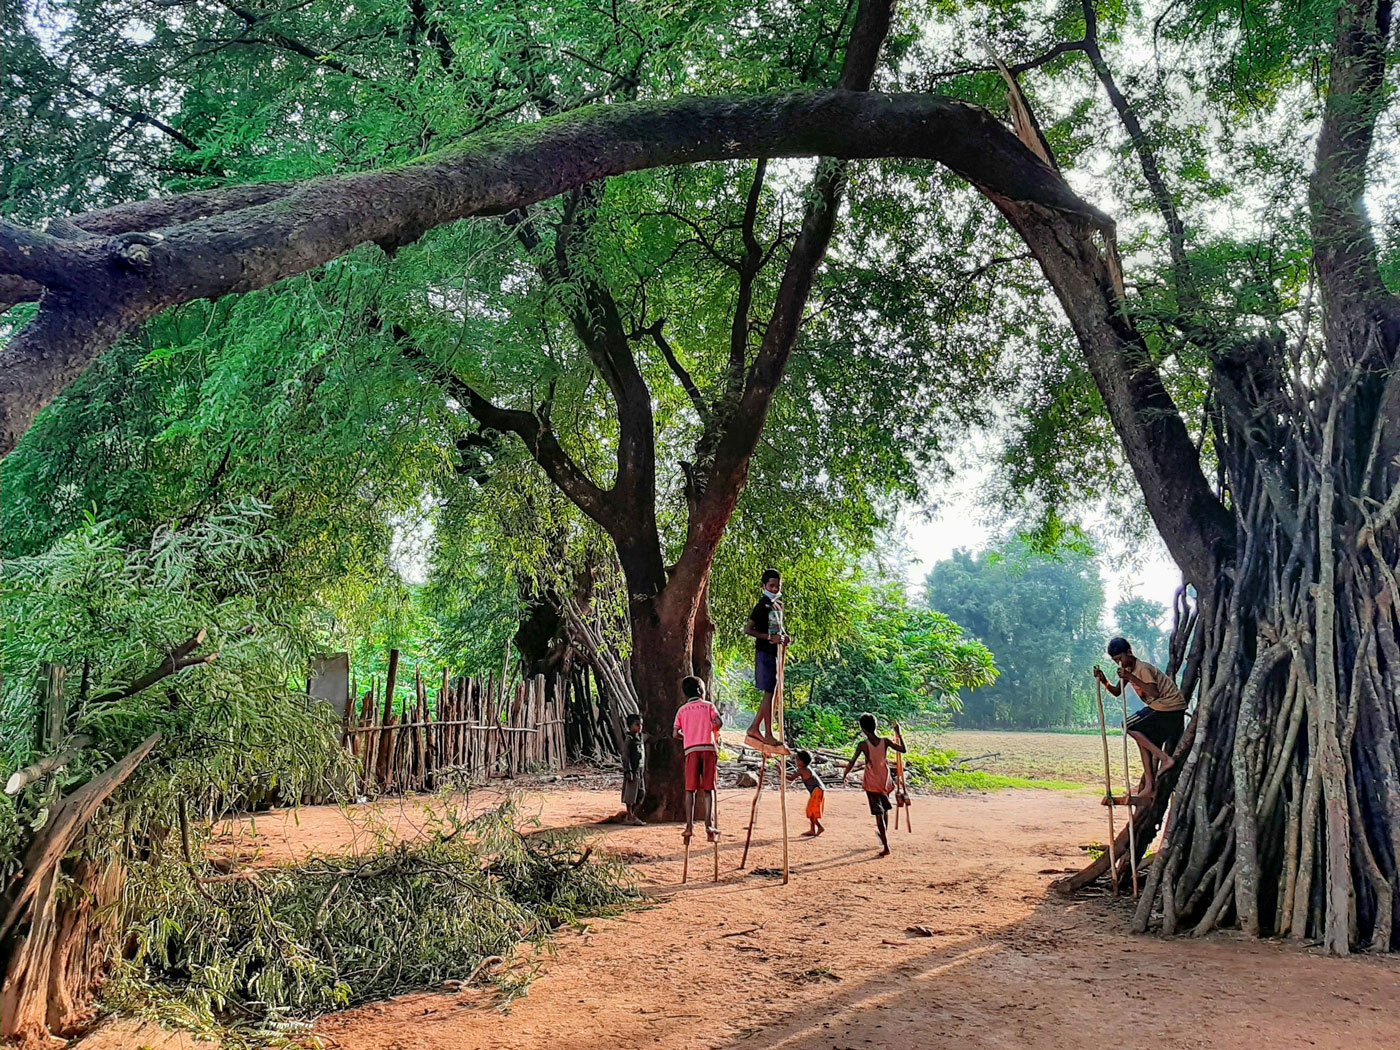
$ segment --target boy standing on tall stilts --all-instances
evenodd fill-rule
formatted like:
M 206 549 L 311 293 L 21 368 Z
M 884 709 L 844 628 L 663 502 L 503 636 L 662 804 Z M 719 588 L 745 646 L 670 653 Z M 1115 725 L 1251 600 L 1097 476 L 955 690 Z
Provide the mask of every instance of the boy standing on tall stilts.
M 704 798 L 702 818 L 705 822 L 708 841 L 717 842 L 719 833 L 715 818 L 714 795 L 716 791 L 718 749 L 717 742 L 722 722 L 718 709 L 707 699 L 704 680 L 690 675 L 682 681 L 682 689 L 687 701 L 676 713 L 672 734 L 683 742 L 685 787 L 687 794 L 687 821 L 682 840 L 688 844 L 692 836 L 698 798 Z
M 774 694 L 777 687 L 779 661 L 781 657 L 781 648 L 791 641 L 785 630 L 781 597 L 781 575 L 776 569 L 768 569 L 762 574 L 760 597 L 750 614 L 745 633 L 755 639 L 755 683 L 763 699 L 752 723 L 746 733 L 746 738 L 753 743 L 771 748 L 782 746 L 782 741 L 774 734 L 773 715 Z

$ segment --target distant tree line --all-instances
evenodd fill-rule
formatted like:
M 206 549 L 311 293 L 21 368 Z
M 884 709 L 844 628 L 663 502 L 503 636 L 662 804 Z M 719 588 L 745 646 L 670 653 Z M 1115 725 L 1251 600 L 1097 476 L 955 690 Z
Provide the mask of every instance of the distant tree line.
M 973 728 L 1045 728 L 1087 725 L 1097 721 L 1090 668 L 1101 658 L 1106 632 L 1103 622 L 1105 593 L 1096 558 L 1086 550 L 1070 549 L 1048 557 L 1015 538 L 976 554 L 961 549 L 935 566 L 926 578 L 926 604 L 959 623 L 968 634 L 991 649 L 999 674 L 992 685 L 963 692 L 956 725 Z M 1114 605 L 1111 632 L 1130 638 L 1139 656 L 1159 664 L 1165 651 L 1164 606 L 1149 599 L 1129 595 Z

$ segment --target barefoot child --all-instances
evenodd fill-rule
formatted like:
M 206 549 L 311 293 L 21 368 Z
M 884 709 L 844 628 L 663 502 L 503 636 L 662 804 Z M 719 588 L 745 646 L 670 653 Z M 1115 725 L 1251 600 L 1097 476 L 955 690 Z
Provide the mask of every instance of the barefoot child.
M 1128 716 L 1124 729 L 1139 747 L 1144 776 L 1138 792 L 1142 802 L 1150 803 L 1155 796 L 1157 776 L 1175 765 L 1171 753 L 1184 732 L 1186 700 L 1175 681 L 1164 672 L 1136 658 L 1129 643 L 1122 637 L 1110 639 L 1106 653 L 1116 662 L 1119 673 L 1119 683 L 1110 683 L 1100 668 L 1095 665 L 1094 676 L 1114 697 L 1120 696 L 1126 686 L 1131 685 L 1146 707 Z
M 639 809 L 645 797 L 645 750 L 642 735 L 642 720 L 639 712 L 628 715 L 626 726 L 626 732 L 622 797 L 627 813 L 624 823 L 631 825 L 641 825 L 645 822 L 639 816 Z
M 682 680 L 682 690 L 688 701 L 677 711 L 673 727 L 673 736 L 683 741 L 685 787 L 687 794 L 687 821 L 682 841 L 689 842 L 692 834 L 697 802 L 701 799 L 708 840 L 712 842 L 718 840 L 718 829 L 714 821 L 717 762 L 718 755 L 717 740 L 722 721 L 717 708 L 707 699 L 705 683 L 699 677 L 689 676 Z
M 773 730 L 773 705 L 781 647 L 791 641 L 785 632 L 781 596 L 781 576 L 776 569 L 768 569 L 762 574 L 760 598 L 752 610 L 744 632 L 755 639 L 755 683 L 763 699 L 752 723 L 746 732 L 746 738 L 773 747 L 781 745 Z
M 804 837 L 815 837 L 823 833 L 825 829 L 821 819 L 824 814 L 824 786 L 820 778 L 811 767 L 812 757 L 807 750 L 799 750 L 795 754 L 796 773 L 789 779 L 800 780 L 809 792 L 809 799 L 806 809 L 806 816 L 809 821 L 809 831 L 803 833 Z
M 866 737 L 859 743 L 843 774 L 843 782 L 847 779 L 856 762 L 863 756 L 866 762 L 863 781 L 871 812 L 875 819 L 877 832 L 883 848 L 879 856 L 890 856 L 890 850 L 887 835 L 887 821 L 891 807 L 889 796 L 894 787 L 889 757 L 890 749 L 902 754 L 907 752 L 898 723 L 892 723 L 896 739 L 876 736 L 877 722 L 874 716 L 867 713 L 860 717 L 859 724 Z

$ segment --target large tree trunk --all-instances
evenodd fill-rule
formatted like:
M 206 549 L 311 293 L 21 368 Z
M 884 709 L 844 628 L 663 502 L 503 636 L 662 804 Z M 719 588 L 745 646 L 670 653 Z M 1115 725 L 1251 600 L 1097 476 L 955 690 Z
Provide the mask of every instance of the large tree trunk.
M 644 725 L 647 795 L 643 816 L 653 820 L 684 820 L 683 747 L 672 736 L 674 716 L 681 703 L 681 679 L 693 673 L 692 635 L 697 599 L 679 600 L 673 592 L 653 601 L 634 605 L 631 618 L 632 645 L 631 668 Z
M 1002 200 L 997 202 L 1031 247 L 1066 309 L 1157 526 L 1203 601 L 1173 638 L 1174 663 L 1186 656 L 1182 687 L 1196 696 L 1195 720 L 1156 805 L 1138 818 L 1140 852 L 1155 834 L 1172 787 L 1172 828 L 1156 857 L 1135 918 L 1135 928 L 1203 933 L 1230 922 L 1252 936 L 1277 935 L 1316 941 L 1331 953 L 1392 949 L 1397 932 L 1394 900 L 1400 885 L 1400 618 L 1400 528 L 1400 391 L 1393 368 L 1400 349 L 1400 303 L 1383 285 L 1363 200 L 1375 122 L 1384 105 L 1386 58 L 1394 8 L 1392 0 L 1339 4 L 1325 111 L 1310 188 L 1314 261 L 1323 310 L 1321 339 L 1308 330 L 1295 342 L 1278 333 L 1248 336 L 1208 321 L 1214 400 L 1209 422 L 1223 482 L 1211 493 L 1176 410 L 1126 309 L 1111 238 L 1103 251 L 1062 221 Z M 1071 889 L 1108 867 L 1101 862 L 1065 883 Z

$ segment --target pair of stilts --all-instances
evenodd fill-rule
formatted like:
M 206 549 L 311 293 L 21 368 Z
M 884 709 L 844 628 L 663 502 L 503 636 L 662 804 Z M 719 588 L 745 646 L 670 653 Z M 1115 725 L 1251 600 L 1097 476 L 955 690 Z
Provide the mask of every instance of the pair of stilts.
M 790 751 L 782 744 L 774 746 L 761 741 L 746 740 L 746 745 L 759 751 L 762 758 L 739 870 L 745 870 L 760 800 L 765 784 L 769 757 L 777 759 L 783 845 L 782 862 L 782 882 L 787 885 L 789 878 L 789 840 L 786 803 L 787 770 L 785 757 Z M 783 724 L 783 691 L 786 645 L 780 645 L 770 727 L 778 741 L 784 739 Z M 685 858 L 683 864 L 682 884 L 687 881 L 691 835 L 685 837 Z M 689 828 L 693 829 L 696 791 L 689 794 Z M 711 799 L 711 818 L 717 832 L 717 788 Z M 714 880 L 718 882 L 718 831 L 714 840 Z
M 895 763 L 895 794 L 896 802 L 893 828 L 898 830 L 900 826 L 900 812 L 907 809 L 904 819 L 907 833 L 912 833 L 912 807 L 905 778 L 903 755 L 896 752 L 894 757 Z
M 1119 803 L 1114 795 L 1113 790 L 1102 683 L 1097 682 L 1097 704 L 1100 723 L 1105 781 L 1108 827 L 1109 832 L 1108 845 L 1112 891 L 1115 897 L 1120 893 L 1114 810 Z M 1123 711 L 1123 732 L 1124 804 L 1128 810 L 1129 848 L 1128 867 L 1131 873 L 1132 894 L 1135 900 L 1139 894 L 1135 826 L 1135 816 L 1129 753 L 1127 691 L 1125 687 L 1120 694 Z
M 717 788 L 710 793 L 710 807 L 707 823 L 707 832 L 712 835 L 711 840 L 713 851 L 713 881 L 717 882 L 719 874 L 719 843 L 720 835 L 718 825 Z M 684 839 L 684 854 L 682 883 L 687 883 L 691 842 L 694 830 L 695 807 L 697 792 L 688 792 L 688 814 L 687 829 Z

